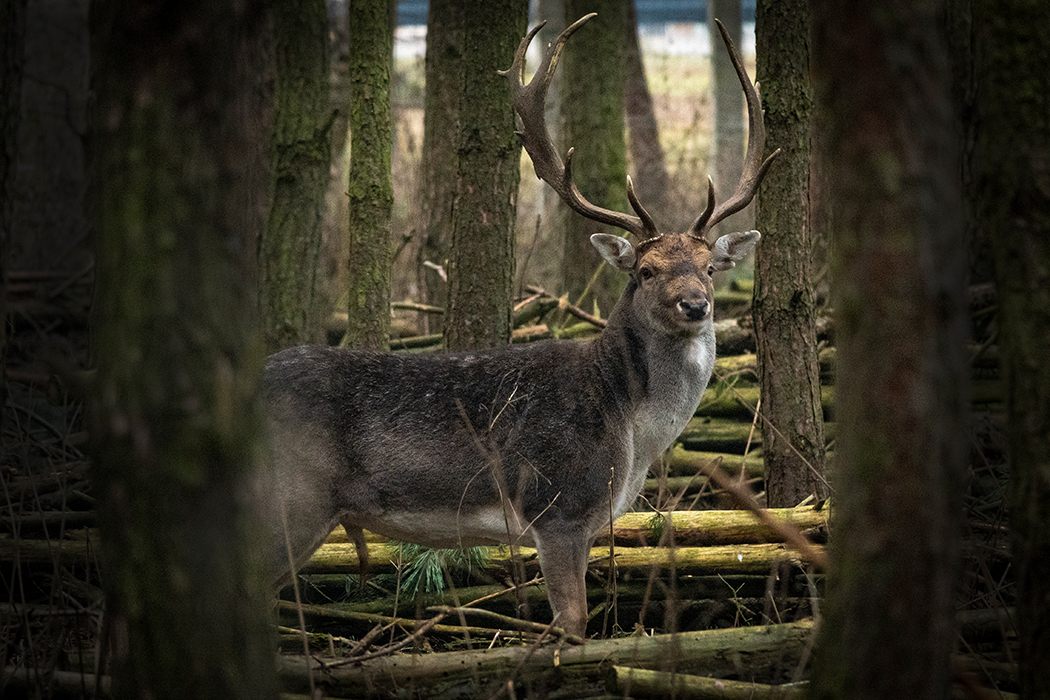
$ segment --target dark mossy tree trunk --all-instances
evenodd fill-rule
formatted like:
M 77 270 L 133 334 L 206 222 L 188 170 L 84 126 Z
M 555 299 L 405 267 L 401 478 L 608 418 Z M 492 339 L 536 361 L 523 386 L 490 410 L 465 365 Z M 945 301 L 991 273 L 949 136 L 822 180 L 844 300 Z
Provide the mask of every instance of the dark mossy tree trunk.
M 946 0 L 946 19 L 953 78 L 953 100 L 955 104 L 959 137 L 963 147 L 961 175 L 967 205 L 964 210 L 966 230 L 970 260 L 970 284 L 994 283 L 994 256 L 988 236 L 988 232 L 976 216 L 975 203 L 980 197 L 973 178 L 974 118 L 976 91 L 974 56 L 974 35 L 972 4 L 970 0 Z
M 631 212 L 626 195 L 626 155 L 624 133 L 624 96 L 626 73 L 626 50 L 624 38 L 627 31 L 629 0 L 565 0 L 565 25 L 570 24 L 591 11 L 599 13 L 566 44 L 561 61 L 562 137 L 559 150 L 563 155 L 570 147 L 574 148 L 573 175 L 580 192 L 593 204 L 617 211 Z M 560 210 L 563 241 L 563 290 L 573 302 L 581 301 L 588 310 L 596 301 L 602 314 L 607 316 L 626 285 L 626 277 L 604 264 L 588 238 L 597 231 L 595 224 L 563 205 Z M 588 298 L 582 297 L 589 286 Z M 611 229 L 607 233 L 622 233 Z
M 448 136 L 456 139 L 458 162 L 448 269 L 449 290 L 444 331 L 444 347 L 453 350 L 494 346 L 510 343 L 515 261 L 514 252 L 516 199 L 520 174 L 521 148 L 510 103 L 507 81 L 495 72 L 511 65 L 516 48 L 527 28 L 528 4 L 527 0 L 501 0 L 497 2 L 470 1 L 463 6 L 463 47 L 458 129 Z
M 733 192 L 741 175 L 744 151 L 744 99 L 739 80 L 714 20 L 718 19 L 722 22 L 735 46 L 742 54 L 742 19 L 741 0 L 709 0 L 707 7 L 707 23 L 711 46 L 711 84 L 715 107 L 712 169 L 712 176 L 718 196 L 723 199 Z M 752 208 L 750 206 L 734 217 L 731 229 L 725 228 L 731 224 L 717 225 L 710 235 L 712 239 L 730 230 L 745 230 L 749 228 Z M 698 202 L 697 207 L 702 208 L 705 202 Z
M 331 110 L 329 106 L 329 53 L 327 9 L 324 0 L 278 0 L 272 4 L 275 57 L 274 103 L 270 141 L 270 217 L 260 240 L 258 269 L 260 318 L 268 351 L 320 340 L 320 310 L 316 308 L 317 272 L 323 230 L 322 223 L 331 162 Z
M 1050 666 L 1050 363 L 1050 159 L 1050 73 L 1046 70 L 1050 63 L 1050 4 L 1033 0 L 973 3 L 976 96 L 972 170 L 977 220 L 987 232 L 994 256 L 998 301 L 999 346 L 1005 385 L 1011 475 L 1009 497 L 1013 563 L 1017 586 L 1017 619 L 1020 647 L 1020 695 L 1026 699 L 1050 698 L 1047 670 Z
M 966 254 L 958 179 L 958 148 L 952 118 L 949 66 L 940 3 L 859 4 L 846 0 L 820 0 L 812 5 L 814 96 L 827 118 L 820 140 L 835 217 L 832 275 L 838 357 L 836 403 L 835 524 L 824 617 L 815 653 L 811 697 L 821 699 L 909 698 L 939 700 L 950 696 L 952 677 L 950 657 L 956 641 L 954 594 L 960 568 L 961 485 L 968 452 Z
M 349 11 L 349 68 L 351 76 L 350 115 L 351 152 L 348 190 L 349 196 L 348 327 L 342 346 L 386 350 L 389 345 L 390 311 L 391 223 L 393 199 L 391 172 L 392 119 L 390 105 L 390 81 L 392 64 L 393 24 L 392 0 L 351 0 Z
M 6 292 L 9 260 L 8 247 L 11 239 L 14 209 L 14 184 L 17 160 L 17 136 L 20 117 L 21 87 L 23 72 L 23 53 L 27 0 L 0 0 L 0 367 L 5 367 L 7 339 Z M 5 376 L 0 375 L 0 407 L 5 406 L 7 385 Z M 0 410 L 0 429 L 3 422 Z
M 669 187 L 669 179 L 664 152 L 659 139 L 659 132 L 652 99 L 647 82 L 639 44 L 636 5 L 635 1 L 631 0 L 626 30 L 625 109 L 631 153 L 635 173 L 633 179 L 636 192 L 643 205 L 652 214 L 666 216 L 666 204 Z
M 824 475 L 824 435 L 816 336 L 816 300 L 811 280 L 813 241 L 809 234 L 809 182 L 811 93 L 809 81 L 809 0 L 760 0 L 756 9 L 757 80 L 761 83 L 767 140 L 771 149 L 780 148 L 782 153 L 764 179 L 756 204 L 756 226 L 764 236 L 755 253 L 755 284 L 753 308 L 762 403 L 762 431 L 767 506 L 790 508 L 812 494 L 822 499 L 830 494 Z
M 97 277 L 95 341 L 98 373 L 92 409 L 108 637 L 113 643 L 113 695 L 119 698 L 276 698 L 275 674 L 256 508 L 256 466 L 260 423 L 254 396 L 264 351 L 254 333 L 253 242 L 263 222 L 257 203 L 265 196 L 265 181 L 252 179 L 264 168 L 265 130 L 244 117 L 258 112 L 258 57 L 265 25 L 265 2 L 179 4 L 157 8 L 119 2 L 95 8 L 96 109 Z
M 454 204 L 459 163 L 458 142 L 449 135 L 456 133 L 459 125 L 464 54 L 464 13 L 466 9 L 463 0 L 431 0 L 428 11 L 425 68 L 425 98 L 424 137 L 421 162 L 420 193 L 422 216 L 419 233 L 420 242 L 417 254 L 419 286 L 424 303 L 444 307 L 447 300 L 448 281 L 440 274 L 447 262 L 455 211 Z

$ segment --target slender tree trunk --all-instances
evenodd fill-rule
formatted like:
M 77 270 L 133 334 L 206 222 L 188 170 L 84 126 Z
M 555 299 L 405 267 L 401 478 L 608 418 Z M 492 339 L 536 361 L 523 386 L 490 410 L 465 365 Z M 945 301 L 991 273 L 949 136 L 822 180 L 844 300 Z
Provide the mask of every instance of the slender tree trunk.
M 961 483 L 967 457 L 966 262 L 950 96 L 950 76 L 942 22 L 943 7 L 936 3 L 859 4 L 843 0 L 820 0 L 812 6 L 815 94 L 828 118 L 821 138 L 830 192 L 835 208 L 833 289 L 837 346 L 836 523 L 824 616 L 813 669 L 812 698 L 947 698 L 951 688 L 950 655 L 955 643 L 953 596 L 959 570 Z
M 1009 493 L 1011 532 L 1016 582 L 1020 652 L 1020 696 L 1027 699 L 1050 698 L 1047 671 L 1050 666 L 1050 367 L 1047 362 L 1050 337 L 1050 124 L 1047 96 L 1050 92 L 1050 41 L 1045 30 L 1050 24 L 1050 5 L 1032 0 L 973 4 L 976 95 L 973 183 L 978 221 L 987 232 L 994 258 L 999 303 L 998 322 L 1002 368 L 1005 380 L 1011 475 Z
M 390 106 L 390 77 L 392 60 L 393 24 L 390 0 L 350 0 L 349 31 L 351 87 L 350 106 L 351 155 L 348 191 L 349 195 L 348 330 L 342 342 L 343 346 L 385 350 L 389 347 L 392 188 L 391 171 L 392 120 Z
M 448 350 L 495 346 L 510 343 L 514 271 L 514 239 L 515 207 L 519 180 L 521 148 L 510 103 L 507 83 L 495 70 L 510 66 L 517 45 L 527 29 L 528 5 L 527 0 L 501 0 L 497 2 L 470 1 L 463 12 L 464 57 L 459 110 L 461 124 L 455 136 L 459 155 L 450 256 L 448 268 L 449 292 L 443 341 Z
M 319 310 L 315 306 L 317 287 L 317 271 L 323 230 L 322 223 L 331 162 L 331 110 L 329 104 L 329 57 L 327 12 L 324 0 L 281 0 L 272 4 L 275 51 L 274 105 L 270 147 L 270 216 L 259 245 L 259 301 L 261 321 L 269 351 L 320 340 Z
M 23 54 L 27 0 L 0 0 L 0 69 L 0 367 L 6 367 L 7 328 L 6 303 L 7 278 L 9 261 L 8 252 L 11 239 L 14 209 L 14 182 L 17 169 L 17 138 L 20 115 Z M 7 385 L 5 376 L 0 376 L 0 408 L 6 404 Z M 3 411 L 0 411 L 0 429 L 3 422 Z
M 628 0 L 566 0 L 566 26 L 592 11 L 599 14 L 571 38 L 562 54 L 563 145 L 560 149 L 563 154 L 570 147 L 574 147 L 573 171 L 576 184 L 583 195 L 594 204 L 618 211 L 630 212 L 626 194 L 626 155 L 624 137 L 624 98 L 626 55 L 624 37 L 627 30 Z M 564 290 L 573 302 L 580 301 L 600 264 L 602 269 L 590 287 L 590 297 L 582 303 L 589 309 L 595 300 L 603 314 L 607 314 L 618 299 L 626 282 L 624 276 L 605 266 L 588 240 L 595 231 L 595 224 L 563 206 L 562 226 L 564 239 L 563 276 Z
M 540 193 L 537 203 L 537 221 L 529 223 L 539 227 L 530 241 L 528 251 L 533 254 L 525 259 L 533 264 L 519 271 L 519 284 L 526 282 L 521 276 L 529 273 L 542 278 L 546 276 L 555 290 L 561 283 L 560 276 L 563 268 L 564 236 L 562 222 L 565 217 L 562 207 L 565 206 L 560 197 L 553 189 L 537 179 L 535 183 Z M 533 5 L 536 9 L 535 22 L 546 22 L 532 43 L 536 47 L 545 47 L 553 42 L 565 27 L 566 0 L 534 0 Z M 545 104 L 546 124 L 553 140 L 563 152 L 567 149 L 562 131 L 563 80 L 555 80 L 549 85 Z M 534 174 L 529 165 L 525 165 L 524 172 L 527 179 L 533 178 Z
M 455 211 L 454 207 L 459 161 L 457 140 L 449 136 L 458 130 L 464 55 L 464 0 L 431 0 L 428 11 L 425 68 L 425 106 L 424 139 L 421 162 L 421 188 L 422 220 L 420 226 L 420 243 L 417 253 L 419 287 L 425 303 L 443 307 L 447 300 L 448 281 L 435 266 L 444 268 L 447 262 Z
M 717 193 L 722 200 L 733 191 L 741 175 L 744 151 L 744 100 L 739 81 L 714 20 L 718 19 L 722 22 L 734 44 L 742 54 L 742 21 L 741 0 L 709 0 L 707 25 L 711 44 L 712 90 L 714 97 L 715 111 L 713 149 L 713 179 Z M 712 240 L 731 230 L 745 230 L 750 228 L 751 205 L 735 216 L 733 229 L 726 229 L 727 224 L 716 225 L 709 235 Z
M 756 207 L 756 227 L 764 234 L 755 254 L 755 285 L 753 311 L 762 402 L 762 432 L 767 504 L 771 507 L 790 507 L 812 494 L 822 498 L 830 495 L 824 476 L 824 436 L 816 337 L 816 302 L 811 280 L 813 243 L 809 233 L 809 172 L 811 96 L 809 81 L 809 0 L 778 1 L 761 0 L 756 8 L 757 78 L 761 84 L 768 144 L 783 151 L 762 184 Z
M 668 191 L 670 187 L 664 152 L 660 143 L 658 126 L 655 116 L 652 97 L 647 82 L 639 44 L 636 5 L 636 1 L 632 0 L 630 4 L 626 35 L 625 110 L 628 128 L 629 139 L 635 174 L 633 179 L 636 193 L 645 208 L 651 213 L 665 211 Z
M 246 119 L 257 112 L 257 64 L 266 15 L 263 3 L 243 2 L 235 8 L 223 3 L 180 3 L 163 9 L 120 3 L 99 7 L 97 19 L 98 181 L 96 333 L 98 370 L 93 426 L 108 626 L 114 648 L 113 693 L 117 698 L 276 698 L 275 678 L 254 489 L 259 422 L 254 398 L 262 357 L 261 343 L 250 340 L 254 324 L 250 244 L 262 223 L 257 204 L 266 192 L 255 179 L 266 131 Z

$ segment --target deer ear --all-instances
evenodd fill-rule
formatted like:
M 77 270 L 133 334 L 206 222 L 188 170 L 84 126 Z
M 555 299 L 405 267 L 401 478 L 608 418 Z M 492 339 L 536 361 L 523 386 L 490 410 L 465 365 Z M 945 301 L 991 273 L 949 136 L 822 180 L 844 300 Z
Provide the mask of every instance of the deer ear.
M 599 233 L 595 233 L 590 238 L 591 242 L 605 260 L 616 269 L 627 272 L 633 271 L 636 259 L 636 253 L 631 243 L 621 236 Z
M 749 255 L 762 235 L 756 230 L 745 232 L 734 232 L 719 237 L 712 246 L 712 264 L 717 271 L 724 271 L 735 266 L 735 261 L 743 259 Z

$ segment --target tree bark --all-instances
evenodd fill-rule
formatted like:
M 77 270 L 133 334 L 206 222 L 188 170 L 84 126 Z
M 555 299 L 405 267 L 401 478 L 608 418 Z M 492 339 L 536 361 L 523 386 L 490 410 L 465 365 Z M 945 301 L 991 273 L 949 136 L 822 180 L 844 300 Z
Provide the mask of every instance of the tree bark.
M 268 351 L 321 340 L 321 310 L 317 308 L 317 271 L 323 231 L 322 223 L 331 162 L 331 112 L 329 104 L 329 57 L 327 12 L 324 0 L 282 0 L 272 5 L 275 54 L 274 106 L 270 139 L 270 212 L 259 246 L 259 303 L 262 326 Z
M 631 212 L 626 195 L 626 155 L 624 137 L 624 100 L 626 53 L 624 37 L 627 30 L 628 0 L 565 0 L 566 26 L 592 11 L 599 13 L 566 44 L 561 60 L 562 120 L 563 143 L 559 149 L 562 154 L 574 147 L 573 175 L 580 192 L 593 204 L 617 211 Z M 625 276 L 604 264 L 589 240 L 598 225 L 563 206 L 561 224 L 563 240 L 563 284 L 570 301 L 590 310 L 596 301 L 603 316 L 607 316 L 627 283 Z M 589 286 L 588 299 L 582 298 Z
M 636 193 L 648 212 L 658 216 L 665 212 L 670 183 L 663 149 L 661 145 L 652 97 L 648 86 L 639 44 L 636 2 L 631 0 L 629 4 L 626 31 L 625 105 L 624 105 L 629 137 L 629 142 L 635 175 L 633 179 Z
M 711 48 L 711 78 L 715 109 L 713 147 L 713 179 L 718 196 L 723 200 L 733 191 L 741 175 L 744 155 L 744 119 L 743 114 L 744 98 L 737 75 L 714 20 L 720 19 L 737 49 L 742 53 L 742 19 L 741 0 L 710 0 L 707 4 L 707 24 Z M 751 204 L 733 218 L 737 222 L 732 229 L 726 229 L 727 224 L 716 225 L 709 235 L 712 240 L 730 230 L 745 230 L 751 228 L 748 222 L 753 216 Z
M 392 188 L 391 169 L 392 120 L 390 106 L 390 77 L 392 64 L 393 28 L 390 0 L 352 0 L 350 4 L 350 48 L 349 69 L 351 74 L 350 115 L 351 151 L 348 191 L 349 195 L 348 328 L 341 346 L 385 350 L 389 347 Z
M 459 154 L 451 245 L 448 268 L 449 296 L 445 317 L 444 346 L 451 350 L 498 346 L 510 343 L 515 260 L 514 255 L 515 209 L 520 172 L 521 147 L 510 102 L 508 84 L 495 70 L 511 65 L 516 48 L 527 28 L 528 3 L 523 0 L 502 0 L 495 2 L 468 2 L 462 14 L 465 52 L 459 97 L 460 126 L 454 136 Z
M 1050 473 L 1050 368 L 1047 363 L 1047 350 L 1050 346 L 1050 190 L 1047 186 L 1050 160 L 1050 114 L 1045 97 L 1050 93 L 1050 42 L 1044 30 L 1050 23 L 1050 4 L 1032 1 L 973 3 L 976 100 L 972 170 L 977 217 L 992 246 L 999 304 L 998 321 L 1000 354 L 1006 389 L 1007 433 L 1011 471 L 1009 489 L 1011 535 L 1016 579 L 1020 657 L 1020 697 L 1050 698 L 1045 670 L 1050 666 Z
M 816 297 L 812 284 L 812 240 L 809 234 L 809 177 L 811 93 L 809 82 L 809 0 L 780 1 L 760 0 L 756 10 L 757 80 L 761 83 L 767 140 L 771 148 L 781 148 L 781 154 L 767 175 L 756 200 L 756 227 L 764 234 L 755 254 L 755 283 L 752 313 L 754 321 L 762 402 L 761 406 L 767 504 L 771 507 L 791 507 L 811 495 L 825 499 L 830 493 L 824 474 L 824 432 L 816 332 Z
M 266 195 L 263 181 L 255 181 L 265 132 L 244 116 L 257 114 L 257 65 L 265 29 L 265 4 L 248 2 L 239 4 L 185 3 L 157 8 L 121 3 L 97 7 L 98 182 L 96 332 L 98 375 L 92 416 L 109 638 L 112 642 L 115 698 L 276 698 L 264 576 L 254 488 L 259 420 L 254 397 L 263 353 L 259 343 L 251 341 L 254 324 L 250 244 L 263 221 L 256 204 Z
M 837 348 L 836 519 L 825 609 L 813 672 L 812 698 L 946 698 L 951 688 L 950 656 L 955 640 L 953 596 L 960 560 L 961 479 L 967 461 L 966 390 L 968 380 L 965 246 L 959 243 L 962 226 L 957 154 L 950 103 L 950 77 L 939 3 L 858 4 L 841 0 L 821 0 L 812 6 L 815 96 L 827 118 L 820 144 L 835 215 L 833 285 Z
M 417 251 L 417 271 L 420 292 L 425 303 L 442 307 L 446 306 L 448 283 L 428 262 L 444 268 L 447 263 L 455 213 L 454 205 L 459 164 L 457 140 L 449 136 L 457 132 L 461 117 L 460 108 L 464 55 L 464 13 L 466 9 L 463 0 L 434 0 L 429 3 L 425 63 L 425 102 L 424 135 L 420 174 L 422 215 L 419 247 Z M 424 332 L 430 332 L 431 325 L 425 320 Z

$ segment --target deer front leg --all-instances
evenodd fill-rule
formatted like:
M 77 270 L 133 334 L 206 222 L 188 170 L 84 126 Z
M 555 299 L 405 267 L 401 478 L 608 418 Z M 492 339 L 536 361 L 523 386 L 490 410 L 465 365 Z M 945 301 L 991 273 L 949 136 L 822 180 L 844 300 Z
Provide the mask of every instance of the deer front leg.
M 540 565 L 548 590 L 548 598 L 554 612 L 558 615 L 557 624 L 569 633 L 585 639 L 588 614 L 585 579 L 592 537 L 588 534 L 571 531 L 552 532 L 558 527 L 547 527 L 536 533 L 535 540 Z

